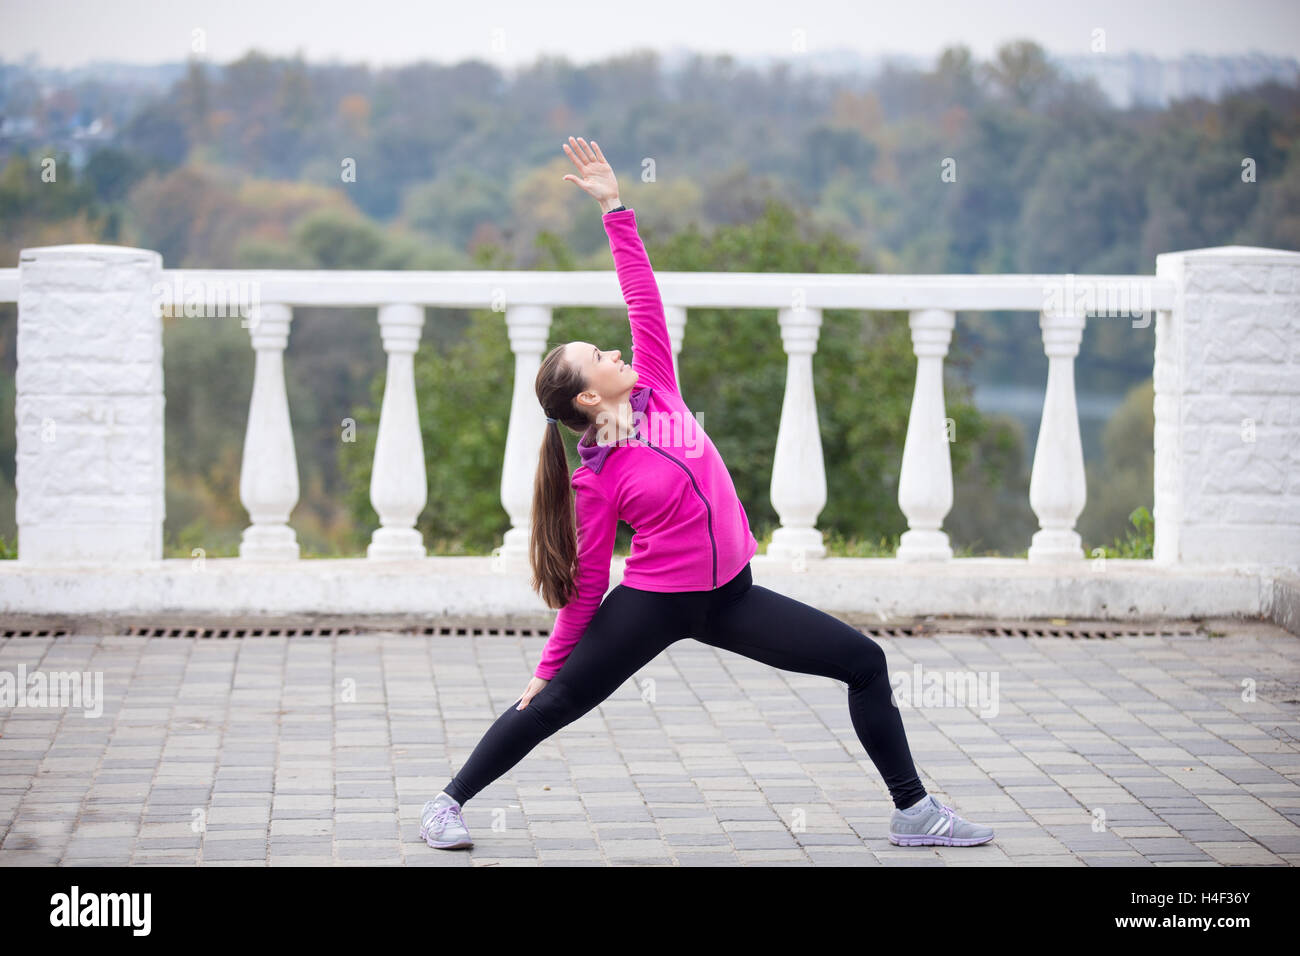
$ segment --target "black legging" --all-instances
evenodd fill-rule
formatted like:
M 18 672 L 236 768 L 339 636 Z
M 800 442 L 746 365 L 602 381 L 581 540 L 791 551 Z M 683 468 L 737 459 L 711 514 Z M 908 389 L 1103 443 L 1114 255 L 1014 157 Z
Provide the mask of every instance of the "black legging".
M 687 637 L 787 670 L 830 677 L 847 684 L 851 721 L 860 740 L 883 779 L 897 808 L 910 807 L 927 794 L 913 765 L 899 708 L 893 704 L 883 649 L 868 636 L 827 613 L 753 583 L 749 564 L 729 582 L 712 591 L 654 592 L 618 585 L 606 596 L 560 670 L 523 710 L 518 710 L 519 697 L 496 719 L 445 791 L 462 805 L 515 765 L 540 742 L 590 711 L 669 645 Z

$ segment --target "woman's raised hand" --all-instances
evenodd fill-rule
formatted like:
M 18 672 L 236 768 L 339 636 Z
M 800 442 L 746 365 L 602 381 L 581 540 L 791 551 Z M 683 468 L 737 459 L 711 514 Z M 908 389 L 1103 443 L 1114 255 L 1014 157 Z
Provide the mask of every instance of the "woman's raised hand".
M 563 179 L 574 183 L 598 201 L 603 203 L 618 197 L 618 186 L 613 170 L 603 155 L 597 143 L 593 141 L 589 144 L 582 139 L 569 136 L 569 142 L 562 147 L 578 169 L 580 177 L 572 174 L 565 175 Z

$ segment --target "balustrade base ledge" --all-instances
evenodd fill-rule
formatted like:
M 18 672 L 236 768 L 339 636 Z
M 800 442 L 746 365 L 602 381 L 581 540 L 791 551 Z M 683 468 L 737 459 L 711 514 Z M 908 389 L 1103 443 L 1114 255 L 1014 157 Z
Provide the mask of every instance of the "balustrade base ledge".
M 488 556 L 436 556 L 413 560 L 323 559 L 258 561 L 236 558 L 174 559 L 142 563 L 39 565 L 21 561 L 0 561 L 0 625 L 8 627 L 21 616 L 47 619 L 216 621 L 357 620 L 401 628 L 447 620 L 476 620 L 493 627 L 549 627 L 555 616 L 530 587 L 528 569 Z M 784 560 L 758 554 L 751 563 L 755 582 L 856 623 L 947 617 L 1006 620 L 1161 621 L 1219 617 L 1272 620 L 1296 634 L 1300 619 L 1300 570 L 1292 567 L 1168 565 L 1147 560 L 1095 559 L 1054 564 L 1010 558 L 965 558 L 936 562 L 910 562 L 889 558 L 825 558 L 814 561 Z M 617 556 L 611 566 L 611 588 L 621 582 L 625 559 Z

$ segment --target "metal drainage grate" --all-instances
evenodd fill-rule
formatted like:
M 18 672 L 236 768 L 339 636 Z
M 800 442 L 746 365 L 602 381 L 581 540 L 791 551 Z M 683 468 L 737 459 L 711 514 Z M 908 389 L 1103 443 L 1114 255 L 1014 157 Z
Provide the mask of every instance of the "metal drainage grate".
M 502 627 L 449 624 L 444 625 L 417 627 L 347 626 L 317 625 L 313 626 L 259 625 L 228 626 L 134 625 L 121 628 L 107 628 L 115 636 L 173 639 L 232 639 L 289 637 L 294 638 L 329 638 L 353 635 L 390 634 L 419 636 L 463 636 L 548 637 L 551 629 L 536 627 Z M 54 638 L 105 632 L 105 626 L 100 625 L 86 628 L 0 628 L 0 638 Z
M 39 628 L 33 629 L 11 628 L 2 628 L 0 632 L 0 638 L 44 638 L 65 637 L 71 634 L 69 630 L 61 628 Z
M 1104 639 L 1134 637 L 1191 638 L 1201 636 L 1197 629 L 1183 626 L 1163 627 L 1157 626 L 1153 627 L 1125 626 L 1119 624 L 1112 626 L 1041 626 L 1029 624 L 1025 625 L 991 625 L 978 628 L 976 632 L 979 636 L 1002 637 L 1041 637 L 1087 639 Z
M 1090 625 L 1065 625 L 1007 624 L 1003 623 L 985 624 L 973 623 L 965 626 L 960 625 L 870 626 L 859 627 L 861 631 L 874 638 L 919 637 L 947 634 L 982 637 L 1061 638 L 1094 640 L 1133 637 L 1190 638 L 1204 636 L 1196 628 L 1185 626 L 1148 627 L 1128 626 L 1118 623 L 1112 626 Z
M 537 636 L 546 637 L 550 636 L 550 629 L 534 627 L 449 626 L 437 626 L 411 629 L 402 633 L 410 633 L 420 636 L 483 636 L 530 637 Z
M 306 626 L 301 627 L 281 626 L 154 626 L 144 625 L 125 628 L 121 633 L 125 636 L 135 636 L 155 638 L 235 639 L 273 637 L 331 637 L 359 633 L 352 627 Z
M 872 638 L 893 638 L 927 636 L 936 633 L 936 629 L 919 626 L 861 626 L 857 629 Z

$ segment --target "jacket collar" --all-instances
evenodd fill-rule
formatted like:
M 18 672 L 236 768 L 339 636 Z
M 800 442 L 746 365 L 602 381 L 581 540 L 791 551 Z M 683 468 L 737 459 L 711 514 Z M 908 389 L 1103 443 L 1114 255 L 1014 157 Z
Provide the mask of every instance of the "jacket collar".
M 595 444 L 596 426 L 592 424 L 578 442 L 578 452 L 583 464 L 598 474 L 603 466 L 605 460 L 617 444 L 601 445 Z M 632 389 L 629 396 L 629 402 L 634 412 L 645 412 L 650 395 L 653 390 L 651 386 L 643 386 Z M 640 425 L 637 423 L 634 437 L 641 438 Z

